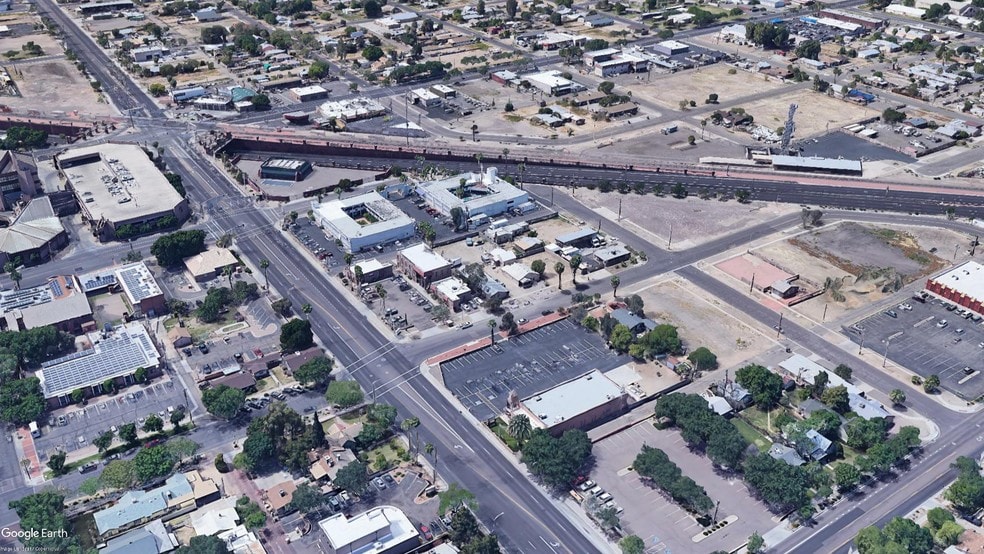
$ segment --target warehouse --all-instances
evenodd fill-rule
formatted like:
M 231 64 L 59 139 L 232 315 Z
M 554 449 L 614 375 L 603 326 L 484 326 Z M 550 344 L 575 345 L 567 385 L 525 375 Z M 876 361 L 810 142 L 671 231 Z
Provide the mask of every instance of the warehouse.
M 450 217 L 452 208 L 462 209 L 468 218 L 483 214 L 491 217 L 495 217 L 529 201 L 529 194 L 498 177 L 496 168 L 490 167 L 483 173 L 467 173 L 418 185 L 417 193 L 433 207 L 445 215 Z
M 373 191 L 362 195 L 321 203 L 312 203 L 314 218 L 324 230 L 326 234 L 341 241 L 345 252 L 355 253 L 400 240 L 405 240 L 413 237 L 416 229 L 415 220 L 405 214 L 396 206 L 377 192 Z
M 118 230 L 125 237 L 173 228 L 188 218 L 190 213 L 188 200 L 180 195 L 138 145 L 105 143 L 99 145 L 70 149 L 54 156 L 54 162 L 66 180 L 66 188 L 73 192 L 81 209 L 83 220 L 101 242 L 116 239 Z
M 116 11 L 129 10 L 134 8 L 133 2 L 129 0 L 114 0 L 110 1 L 84 4 L 76 8 L 76 11 L 85 16 L 96 14 Z
M 862 176 L 862 162 L 857 160 L 836 159 L 828 158 L 772 155 L 772 164 L 774 169 L 784 171 L 794 171 Z
M 560 71 L 556 70 L 552 70 L 526 75 L 524 78 L 534 87 L 551 96 L 561 96 L 586 90 L 584 86 L 562 76 Z
M 259 175 L 261 179 L 268 179 L 288 181 L 302 181 L 313 172 L 313 167 L 308 161 L 302 160 L 279 158 L 269 158 L 260 165 Z

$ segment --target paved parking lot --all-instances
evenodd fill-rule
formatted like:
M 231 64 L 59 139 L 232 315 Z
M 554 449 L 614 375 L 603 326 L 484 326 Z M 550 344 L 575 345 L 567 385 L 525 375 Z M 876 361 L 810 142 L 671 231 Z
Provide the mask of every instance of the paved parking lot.
M 136 423 L 139 429 L 147 416 L 164 411 L 170 406 L 176 407 L 185 404 L 183 390 L 180 385 L 166 378 L 147 385 L 129 387 L 116 395 L 99 397 L 90 400 L 86 406 L 71 406 L 52 411 L 49 416 L 49 426 L 44 428 L 40 438 L 35 439 L 35 444 L 43 461 L 57 449 L 69 452 L 89 445 L 94 438 L 114 426 L 118 427 L 127 423 Z M 65 425 L 59 425 L 59 416 L 64 416 Z M 169 416 L 162 417 L 169 426 Z
M 907 297 L 900 297 L 900 302 L 912 307 L 909 311 L 894 305 L 891 310 L 897 317 L 888 316 L 885 310 L 869 316 L 841 330 L 857 344 L 864 340 L 864 346 L 884 355 L 896 363 L 924 377 L 935 374 L 939 376 L 942 387 L 967 400 L 973 400 L 984 394 L 984 364 L 981 359 L 984 352 L 984 326 L 960 315 L 959 308 L 951 311 L 945 307 L 951 303 L 930 298 L 924 305 Z
M 608 349 L 599 335 L 586 330 L 565 319 L 498 343 L 494 346 L 456 359 L 441 365 L 445 385 L 476 418 L 483 421 L 494 417 L 501 412 L 510 390 L 516 389 L 521 399 L 595 369 L 604 372 L 629 362 L 630 358 Z
M 234 333 L 227 336 L 228 342 L 222 339 L 211 339 L 206 341 L 209 351 L 206 355 L 194 346 L 182 350 L 182 355 L 187 359 L 187 363 L 200 373 L 195 377 L 200 378 L 205 374 L 205 366 L 214 367 L 220 369 L 236 365 L 240 363 L 235 359 L 235 354 L 242 353 L 244 362 L 257 358 L 264 354 L 279 351 L 279 335 L 276 333 L 256 339 L 248 330 L 240 333 Z M 258 354 L 254 351 L 258 349 L 262 354 Z M 262 299 L 255 302 L 266 302 Z M 266 317 L 273 317 L 272 313 Z M 185 353 L 186 349 L 190 354 Z
M 771 514 L 764 505 L 752 498 L 742 480 L 736 477 L 726 477 L 716 473 L 710 461 L 705 457 L 692 453 L 676 430 L 658 430 L 647 421 L 593 444 L 596 466 L 590 478 L 612 495 L 615 502 L 625 510 L 621 515 L 623 527 L 642 538 L 647 546 L 647 554 L 668 553 L 710 552 L 720 550 L 729 552 L 743 544 L 755 530 L 762 534 L 776 525 Z M 642 482 L 636 473 L 628 470 L 644 444 L 663 450 L 671 460 L 679 466 L 683 473 L 704 488 L 713 501 L 719 502 L 718 521 L 734 515 L 739 519 L 696 544 L 691 539 L 704 530 L 693 517 L 657 490 Z
M 425 330 L 435 326 L 430 310 L 434 307 L 429 297 L 420 293 L 418 289 L 411 286 L 400 277 L 392 278 L 372 284 L 370 292 L 370 296 L 376 297 L 370 301 L 375 313 L 394 329 L 400 329 L 412 327 L 418 330 Z M 384 301 L 375 296 L 374 290 L 376 284 L 382 285 L 386 292 L 386 297 Z M 384 316 L 384 307 L 386 312 L 397 311 L 391 316 Z M 386 318 L 394 317 L 396 322 Z M 400 290 L 402 284 L 406 290 Z M 406 323 L 401 322 L 406 316 Z

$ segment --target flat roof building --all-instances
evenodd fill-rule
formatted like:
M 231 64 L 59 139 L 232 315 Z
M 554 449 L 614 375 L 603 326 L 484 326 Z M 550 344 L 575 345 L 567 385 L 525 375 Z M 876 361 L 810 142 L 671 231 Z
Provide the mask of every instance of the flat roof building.
M 314 217 L 328 235 L 341 241 L 345 251 L 355 253 L 373 248 L 379 245 L 412 238 L 416 231 L 416 221 L 379 193 L 374 191 L 369 193 L 322 203 L 312 202 Z
M 349 278 L 354 280 L 356 273 L 355 268 L 359 267 L 362 273 L 360 284 L 370 284 L 393 276 L 393 264 L 381 262 L 373 257 L 372 259 L 359 261 L 354 263 L 346 269 Z
M 461 208 L 465 213 L 466 219 L 482 214 L 492 217 L 505 213 L 514 207 L 524 204 L 530 200 L 528 193 L 514 186 L 505 180 L 498 178 L 496 168 L 490 167 L 483 173 L 468 172 L 444 179 L 421 184 L 417 186 L 417 191 L 432 207 L 449 217 L 453 208 Z
M 597 231 L 596 230 L 586 227 L 579 230 L 557 236 L 555 239 L 555 243 L 559 246 L 564 247 L 577 247 L 590 245 L 592 241 L 597 235 Z
M 400 509 L 390 506 L 378 506 L 348 519 L 343 512 L 319 521 L 318 525 L 327 538 L 329 554 L 405 554 L 420 545 L 419 533 L 414 525 Z
M 569 429 L 586 429 L 598 422 L 621 413 L 627 406 L 627 395 L 620 386 L 596 369 L 592 371 L 522 400 L 520 405 L 528 414 L 534 425 L 544 428 L 554 435 L 558 435 Z
M 311 85 L 309 86 L 291 88 L 289 92 L 291 97 L 300 102 L 306 102 L 328 98 L 329 94 L 327 90 L 319 85 Z
M 371 98 L 355 98 L 343 100 L 325 102 L 318 107 L 318 115 L 324 120 L 335 118 L 342 121 L 349 122 L 376 117 L 386 113 L 386 108 L 376 100 Z
M 399 252 L 397 256 L 397 265 L 404 274 L 426 288 L 432 283 L 451 276 L 452 270 L 452 264 L 440 255 L 434 252 L 424 244 L 420 244 L 407 248 Z
M 172 227 L 188 218 L 190 210 L 188 201 L 180 195 L 138 145 L 105 143 L 98 145 L 70 149 L 54 156 L 55 165 L 65 176 L 67 188 L 73 192 L 81 208 L 83 219 L 100 241 L 115 239 L 117 230 L 125 226 L 130 235 L 162 228 Z
M 41 389 L 50 406 L 56 407 L 72 404 L 71 393 L 80 388 L 88 397 L 103 393 L 103 383 L 111 379 L 127 387 L 136 382 L 133 375 L 138 369 L 144 368 L 151 377 L 159 372 L 163 359 L 143 324 L 133 323 L 107 332 L 94 332 L 87 335 L 90 346 L 72 354 L 42 363 L 38 376 L 41 381 Z
M 133 315 L 139 313 L 152 317 L 166 312 L 166 302 L 163 291 L 144 262 L 140 261 L 119 267 L 115 271 L 116 280 L 122 287 L 126 301 L 130 308 Z
M 196 282 L 201 282 L 211 280 L 222 274 L 226 267 L 234 267 L 238 266 L 240 262 L 230 250 L 225 248 L 214 247 L 208 249 L 204 252 L 185 259 L 183 262 L 187 271 L 192 275 Z
M 984 265 L 974 261 L 967 261 L 927 280 L 926 289 L 934 294 L 980 314 L 984 314 Z
M 431 284 L 430 290 L 440 299 L 453 311 L 458 311 L 462 303 L 470 300 L 473 296 L 473 292 L 465 282 L 456 277 L 450 277 Z
M 53 276 L 46 284 L 24 289 L 0 291 L 0 331 L 21 331 L 50 325 L 64 332 L 75 334 L 95 328 L 90 305 L 75 276 Z
M 527 75 L 526 74 L 523 78 L 536 88 L 551 96 L 561 96 L 586 90 L 586 88 L 570 79 L 562 76 L 562 72 L 558 70 L 550 70 Z
M 313 168 L 309 161 L 303 160 L 279 158 L 269 158 L 260 165 L 259 175 L 261 179 L 268 179 L 292 181 L 302 181 L 313 172 Z
M 854 175 L 862 175 L 862 162 L 858 160 L 834 159 L 830 158 L 772 155 L 772 162 L 773 168 L 779 170 Z

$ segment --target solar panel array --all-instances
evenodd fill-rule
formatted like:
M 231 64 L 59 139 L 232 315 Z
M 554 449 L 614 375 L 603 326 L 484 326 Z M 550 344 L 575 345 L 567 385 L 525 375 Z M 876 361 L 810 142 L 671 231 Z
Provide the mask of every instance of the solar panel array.
M 28 289 L 5 291 L 0 296 L 0 310 L 7 312 L 33 305 L 48 303 L 53 300 L 52 289 L 47 286 L 41 286 Z
M 156 350 L 145 332 L 130 334 L 122 330 L 114 336 L 104 339 L 94 348 L 81 351 L 42 364 L 46 397 L 67 394 L 77 388 L 98 384 L 110 378 L 128 374 L 139 368 L 157 365 Z
M 122 279 L 127 289 L 137 302 L 160 293 L 160 289 L 143 265 L 119 271 L 119 275 Z
M 56 279 L 49 282 L 52 293 L 54 297 L 60 297 L 64 294 L 60 283 Z
M 115 275 L 111 274 L 105 275 L 97 275 L 87 276 L 86 281 L 82 283 L 82 287 L 85 292 L 102 289 L 110 286 L 116 284 L 117 281 Z

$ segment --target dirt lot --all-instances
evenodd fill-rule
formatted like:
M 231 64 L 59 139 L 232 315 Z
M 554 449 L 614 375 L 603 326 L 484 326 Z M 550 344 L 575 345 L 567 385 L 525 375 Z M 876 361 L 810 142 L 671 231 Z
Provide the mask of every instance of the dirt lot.
M 646 315 L 660 323 L 666 322 L 678 327 L 680 336 L 689 349 L 705 346 L 717 355 L 720 369 L 727 369 L 740 366 L 747 360 L 763 353 L 772 345 L 750 327 L 704 299 L 702 294 L 684 281 L 675 279 L 646 289 L 639 293 L 644 302 Z M 740 349 L 735 346 L 739 344 L 743 345 Z
M 666 245 L 672 225 L 672 249 L 689 248 L 749 226 L 768 221 L 800 209 L 796 206 L 761 202 L 741 204 L 734 201 L 702 200 L 694 196 L 682 200 L 652 195 L 640 196 L 633 193 L 626 195 L 601 193 L 580 188 L 575 192 L 579 201 L 601 213 L 615 217 L 618 211 L 619 202 L 622 198 L 622 225 L 629 223 L 634 231 L 662 248 Z
M 680 100 L 694 100 L 701 106 L 710 93 L 719 94 L 719 104 L 724 105 L 733 102 L 738 98 L 763 91 L 779 89 L 788 86 L 780 82 L 767 79 L 762 75 L 739 70 L 734 74 L 729 74 L 728 70 L 734 68 L 724 64 L 716 64 L 711 66 L 654 78 L 648 83 L 632 84 L 633 94 L 649 100 L 671 109 L 679 109 Z
M 21 63 L 16 66 L 17 74 L 12 75 L 21 94 L 20 98 L 10 97 L 1 97 L 0 101 L 16 111 L 41 110 L 49 114 L 60 112 L 76 112 L 91 116 L 103 116 L 116 115 L 116 111 L 95 93 L 87 81 L 70 62 L 61 59 L 40 61 L 36 63 Z M 47 49 L 46 53 L 55 53 Z
M 829 128 L 836 129 L 878 113 L 872 109 L 843 101 L 804 89 L 748 104 L 741 104 L 744 109 L 755 118 L 755 123 L 771 128 L 782 126 L 787 117 L 790 103 L 798 104 L 799 108 L 795 115 L 796 137 L 802 138 L 823 133 Z

